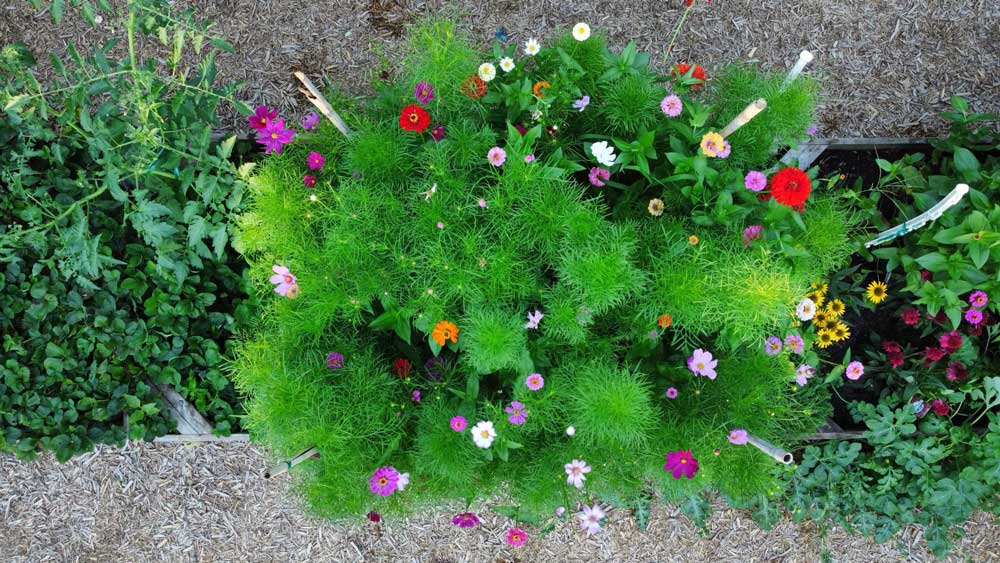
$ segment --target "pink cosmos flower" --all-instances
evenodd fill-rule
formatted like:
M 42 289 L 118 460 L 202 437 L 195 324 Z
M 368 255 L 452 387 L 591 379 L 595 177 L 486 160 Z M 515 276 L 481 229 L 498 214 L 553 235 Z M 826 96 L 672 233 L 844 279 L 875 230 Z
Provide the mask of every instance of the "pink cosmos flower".
M 391 495 L 398 487 L 399 474 L 396 469 L 390 466 L 383 466 L 375 471 L 371 477 L 369 482 L 371 491 L 375 494 L 383 497 Z
M 802 354 L 804 349 L 804 342 L 801 336 L 794 334 L 786 335 L 784 342 L 787 347 L 794 353 L 798 354 Z
M 578 110 L 578 112 L 583 112 L 585 108 L 589 105 L 590 101 L 589 95 L 584 95 L 583 97 L 573 102 L 572 105 L 573 108 Z
M 859 379 L 863 376 L 864 372 L 864 367 L 862 363 L 858 361 L 851 361 L 848 365 L 845 371 L 845 376 L 850 380 L 855 381 Z
M 589 173 L 589 180 L 592 185 L 598 187 L 602 187 L 606 184 L 601 180 L 608 180 L 610 177 L 610 171 L 606 169 L 598 167 L 592 167 Z
M 668 95 L 661 100 L 660 107 L 663 114 L 670 117 L 676 117 L 680 115 L 682 111 L 683 105 L 681 98 L 675 95 Z
M 761 172 L 753 170 L 747 173 L 745 177 L 745 185 L 746 189 L 756 192 L 762 191 L 767 186 L 767 176 Z
M 988 296 L 986 293 L 980 290 L 976 290 L 969 297 L 969 303 L 974 307 L 979 308 L 983 308 L 989 302 Z
M 544 380 L 540 373 L 533 373 L 528 375 L 525 381 L 526 386 L 529 390 L 533 391 L 537 391 L 543 388 L 544 384 Z
M 413 390 L 411 397 L 412 401 L 415 403 L 420 403 L 421 401 L 421 394 L 419 390 Z
M 409 473 L 400 473 L 398 478 L 397 485 L 397 490 L 402 491 L 409 485 L 410 475 Z
M 670 399 L 676 399 L 679 393 L 678 390 L 674 387 L 669 387 L 666 392 L 666 397 Z
M 286 297 L 290 289 L 297 283 L 297 277 L 290 273 L 287 267 L 277 265 L 273 265 L 271 270 L 275 273 L 270 278 L 270 283 L 275 284 L 274 292 Z
M 983 320 L 983 314 L 981 310 L 973 308 L 969 308 L 965 313 L 964 317 L 967 322 L 973 325 L 979 325 Z
M 715 360 L 710 352 L 700 349 L 696 349 L 688 359 L 687 364 L 688 368 L 696 375 L 707 377 L 713 381 L 717 375 L 715 369 L 717 365 L 717 360 Z
M 327 367 L 333 370 L 337 370 L 343 367 L 344 363 L 344 359 L 343 355 L 337 352 L 330 352 L 327 357 L 326 362 Z
M 534 154 L 527 154 L 529 155 L 525 155 L 524 160 L 525 163 L 529 163 L 534 161 L 536 158 Z
M 752 225 L 745 228 L 742 232 L 742 242 L 744 247 L 747 248 L 751 245 L 754 240 L 758 240 L 762 238 L 763 225 Z
M 562 517 L 566 510 L 564 506 L 560 506 L 556 509 L 555 513 L 557 517 Z
M 311 112 L 302 119 L 300 123 L 304 130 L 311 130 L 316 128 L 321 118 L 315 113 Z
M 663 470 L 671 474 L 674 479 L 679 479 L 683 476 L 691 480 L 699 468 L 697 459 L 694 458 L 690 450 L 682 450 L 674 452 L 669 452 L 666 456 L 666 463 Z
M 258 135 L 256 142 L 265 146 L 265 154 L 280 154 L 283 145 L 292 142 L 296 132 L 292 129 L 285 129 L 283 119 L 269 119 L 265 127 L 258 129 Z
M 453 431 L 460 433 L 464 431 L 467 427 L 467 423 L 466 419 L 462 416 L 453 416 L 450 421 L 450 426 Z
M 579 489 L 583 487 L 586 477 L 585 475 L 591 471 L 591 467 L 587 465 L 585 461 L 575 459 L 571 461 L 573 462 L 563 465 L 567 475 L 567 483 L 574 486 Z
M 435 98 L 433 88 L 430 84 L 424 81 L 420 81 L 415 85 L 414 96 L 421 104 L 427 104 Z
M 438 125 L 431 129 L 431 136 L 434 141 L 440 141 L 444 138 L 445 132 L 445 125 Z
M 506 540 L 509 545 L 513 547 L 522 547 L 527 540 L 528 536 L 524 530 L 517 528 L 509 528 Z
M 775 336 L 771 336 L 766 339 L 765 344 L 765 353 L 769 356 L 774 356 L 780 353 L 782 348 L 782 340 Z
M 815 369 L 811 366 L 807 364 L 801 364 L 797 369 L 795 373 L 795 380 L 798 385 L 804 387 L 807 383 L 809 378 L 811 378 L 815 373 Z
M 512 424 L 517 425 L 521 425 L 525 423 L 528 412 L 523 404 L 517 401 L 513 401 L 505 408 L 505 412 L 509 414 L 508 421 Z
M 306 187 L 311 188 L 315 188 L 317 180 L 314 176 L 310 175 L 305 175 L 303 178 L 303 183 Z
M 322 170 L 325 160 L 325 159 L 319 152 L 311 151 L 307 158 L 307 163 L 308 167 L 312 170 Z
M 958 360 L 949 362 L 949 363 L 946 369 L 946 376 L 949 381 L 965 381 L 968 375 L 966 367 Z
M 277 116 L 277 110 L 270 109 L 266 106 L 262 105 L 256 108 L 254 114 L 248 117 L 247 120 L 251 128 L 259 131 L 267 127 L 270 121 L 275 119 Z
M 478 206 L 483 209 L 485 209 L 488 207 L 487 202 L 485 199 L 479 199 L 478 202 Z
M 748 441 L 748 434 L 746 430 L 742 429 L 735 429 L 730 432 L 728 436 L 728 440 L 731 444 L 738 445 L 745 445 Z
M 463 528 L 471 528 L 480 524 L 480 521 L 476 515 L 470 512 L 467 512 L 456 515 L 452 520 L 453 525 Z
M 487 158 L 490 164 L 496 167 L 499 167 L 503 165 L 506 159 L 506 153 L 503 148 L 497 147 L 492 147 L 488 152 Z
M 445 225 L 444 224 L 444 223 L 439 221 L 436 225 L 438 229 L 443 229 Z
M 537 329 L 541 320 L 544 316 L 540 311 L 536 310 L 532 313 L 533 312 L 529 312 L 527 316 L 529 321 L 523 326 L 527 329 Z
M 591 534 L 595 534 L 601 531 L 600 521 L 606 516 L 606 512 L 596 503 L 590 507 L 584 506 L 582 512 L 577 515 L 581 523 L 581 528 Z

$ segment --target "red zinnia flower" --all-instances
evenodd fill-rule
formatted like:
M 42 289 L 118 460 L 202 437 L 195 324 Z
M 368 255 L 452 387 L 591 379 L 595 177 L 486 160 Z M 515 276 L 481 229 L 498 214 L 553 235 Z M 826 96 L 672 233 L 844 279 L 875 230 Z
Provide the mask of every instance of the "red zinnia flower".
M 769 190 L 765 190 L 757 193 L 757 197 L 758 201 L 765 202 L 771 199 L 771 194 Z
M 904 355 L 900 352 L 888 352 L 887 355 L 887 359 L 890 364 L 893 368 L 897 368 L 902 365 L 904 361 Z
M 932 401 L 931 406 L 934 413 L 940 416 L 946 416 L 949 412 L 949 407 L 947 403 L 940 399 L 936 399 Z
M 897 342 L 889 340 L 885 340 L 882 345 L 884 351 L 888 353 L 897 353 L 901 352 L 901 347 Z
M 920 276 L 922 281 L 930 281 L 932 278 L 932 274 L 930 271 L 926 270 L 921 270 L 920 272 Z
M 926 347 L 924 352 L 925 356 L 924 366 L 928 366 L 932 362 L 937 361 L 941 359 L 947 354 L 945 350 L 941 348 L 937 347 Z
M 393 372 L 398 376 L 404 378 L 408 376 L 410 372 L 411 368 L 411 364 L 407 359 L 403 358 L 399 358 L 393 362 Z
M 482 80 L 478 75 L 473 74 L 464 80 L 460 88 L 460 91 L 474 100 L 476 100 L 485 95 L 487 90 L 487 83 Z
M 956 331 L 951 331 L 939 337 L 940 346 L 948 353 L 954 353 L 961 347 L 963 340 L 962 336 Z
M 901 317 L 904 323 L 909 326 L 913 326 L 917 325 L 920 319 L 920 315 L 919 311 L 915 308 L 912 307 L 902 312 Z
M 803 205 L 810 195 L 811 189 L 811 181 L 805 172 L 797 168 L 789 167 L 781 170 L 772 177 L 771 184 L 771 192 L 777 202 L 794 208 Z
M 967 378 L 967 370 L 961 362 L 957 361 L 950 361 L 946 370 L 946 376 L 949 381 L 965 381 Z
M 428 128 L 430 123 L 430 116 L 423 108 L 418 105 L 411 105 L 402 109 L 399 120 L 400 127 L 407 131 L 422 132 Z
M 672 73 L 676 78 L 680 78 L 686 75 L 691 68 L 691 65 L 686 63 L 681 63 L 672 68 Z M 695 64 L 691 77 L 702 81 L 703 83 L 706 79 L 706 74 L 703 68 L 699 65 Z M 699 88 L 703 86 L 703 84 L 694 84 L 691 88 Z

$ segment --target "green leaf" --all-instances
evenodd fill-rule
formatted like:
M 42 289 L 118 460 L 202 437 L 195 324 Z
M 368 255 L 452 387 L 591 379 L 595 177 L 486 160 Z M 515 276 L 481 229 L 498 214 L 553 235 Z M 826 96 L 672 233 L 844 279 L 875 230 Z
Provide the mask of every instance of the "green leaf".
M 81 10 L 81 14 L 85 22 L 92 26 L 96 26 L 95 11 L 94 7 L 89 1 L 85 1 L 82 5 Z
M 966 148 L 960 147 L 955 147 L 954 160 L 956 168 L 966 180 L 975 180 L 979 175 L 980 164 L 974 154 Z
M 210 43 L 216 48 L 227 53 L 235 53 L 235 50 L 231 43 L 221 38 L 216 37 L 211 39 Z
M 64 0 L 53 0 L 50 7 L 50 12 L 53 22 L 57 24 L 61 23 L 64 13 Z

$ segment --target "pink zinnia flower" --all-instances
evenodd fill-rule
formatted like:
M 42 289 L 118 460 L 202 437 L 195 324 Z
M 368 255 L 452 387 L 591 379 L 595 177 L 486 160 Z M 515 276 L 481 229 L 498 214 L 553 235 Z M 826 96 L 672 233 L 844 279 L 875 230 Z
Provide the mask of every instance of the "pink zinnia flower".
M 794 353 L 798 354 L 802 354 L 804 349 L 804 342 L 801 336 L 794 334 L 786 335 L 784 342 L 787 347 Z
M 863 376 L 864 372 L 864 367 L 862 363 L 858 361 L 851 361 L 848 365 L 845 371 L 845 376 L 850 380 L 855 381 L 859 379 Z
M 500 167 L 504 164 L 506 157 L 506 153 L 503 148 L 497 147 L 492 147 L 488 152 L 487 158 L 490 164 L 496 167 Z
M 287 296 L 288 291 L 297 283 L 297 277 L 290 273 L 287 267 L 277 265 L 273 265 L 271 270 L 275 273 L 270 278 L 269 282 L 276 285 L 274 291 L 283 296 Z
M 969 295 L 969 303 L 973 306 L 977 308 L 983 308 L 988 302 L 988 296 L 984 291 L 978 290 Z
M 769 356 L 774 356 L 780 353 L 782 348 L 782 340 L 775 336 L 771 336 L 766 339 L 765 344 L 765 353 Z
M 680 451 L 666 453 L 666 463 L 663 470 L 671 474 L 674 479 L 679 479 L 683 476 L 691 480 L 699 468 L 697 459 L 694 458 L 690 450 L 682 450 Z
M 310 175 L 305 175 L 303 178 L 303 183 L 306 187 L 311 188 L 315 188 L 317 180 L 314 176 Z
M 462 416 L 453 416 L 450 421 L 450 426 L 453 431 L 460 433 L 464 431 L 467 426 L 467 420 Z
M 598 167 L 592 167 L 589 173 L 589 180 L 592 185 L 598 187 L 602 187 L 606 184 L 601 180 L 608 180 L 610 177 L 610 171 L 606 169 Z
M 811 378 L 815 373 L 815 369 L 811 366 L 807 364 L 801 364 L 797 369 L 795 373 L 795 380 L 798 385 L 804 387 L 807 383 L 809 378 Z
M 343 367 L 344 363 L 344 359 L 343 355 L 337 352 L 330 352 L 326 360 L 326 364 L 328 368 L 333 370 L 337 370 Z
M 427 104 L 435 98 L 433 88 L 430 84 L 424 81 L 419 81 L 415 87 L 414 94 L 415 98 L 422 104 Z
M 758 240 L 762 238 L 762 232 L 763 228 L 762 225 L 752 225 L 745 228 L 742 233 L 742 242 L 744 247 L 749 247 L 754 240 Z
M 528 536 L 524 530 L 517 528 L 510 528 L 508 532 L 506 540 L 509 545 L 513 547 L 521 547 L 526 541 Z
M 940 399 L 936 399 L 931 402 L 931 407 L 934 413 L 940 416 L 945 416 L 949 413 L 950 409 L 947 403 Z
M 675 399 L 678 395 L 679 394 L 678 390 L 674 387 L 669 387 L 666 392 L 666 397 L 670 399 Z
M 971 308 L 966 311 L 964 316 L 965 320 L 972 325 L 976 325 L 980 324 L 983 320 L 983 313 L 978 309 Z
M 291 129 L 285 129 L 283 119 L 276 119 L 274 120 L 268 120 L 267 124 L 264 128 L 258 129 L 258 135 L 256 142 L 265 146 L 265 154 L 272 154 L 270 153 L 280 154 L 283 145 L 292 142 L 295 135 L 295 130 Z
M 911 307 L 901 313 L 901 317 L 904 323 L 909 326 L 913 326 L 919 323 L 920 317 L 920 312 L 915 308 Z
M 571 463 L 565 464 L 564 468 L 567 475 L 567 483 L 574 486 L 579 489 L 583 487 L 586 477 L 585 475 L 591 471 L 591 467 L 587 465 L 585 461 L 574 459 Z
M 445 134 L 445 125 L 438 125 L 431 129 L 431 136 L 433 140 L 437 142 L 442 140 Z
M 606 516 L 606 512 L 596 503 L 589 508 L 585 505 L 582 512 L 577 516 L 581 523 L 581 528 L 591 534 L 596 534 L 601 530 L 600 521 Z
M 767 176 L 761 172 L 753 170 L 747 173 L 745 177 L 745 185 L 746 189 L 756 192 L 762 191 L 767 185 Z
M 308 167 L 312 170 L 320 170 L 324 166 L 325 159 L 320 153 L 313 151 L 309 153 L 307 159 L 307 163 Z
M 537 391 L 543 388 L 544 384 L 544 380 L 540 373 L 533 373 L 528 375 L 525 381 L 526 386 L 529 390 L 533 391 Z
M 321 118 L 315 113 L 311 112 L 302 119 L 300 123 L 304 130 L 310 130 L 315 129 L 319 122 Z
M 677 117 L 682 112 L 683 104 L 681 98 L 675 95 L 668 95 L 661 100 L 660 105 L 661 110 L 666 116 L 673 117 Z
M 528 413 L 523 404 L 517 401 L 513 401 L 505 408 L 505 412 L 509 414 L 508 421 L 512 424 L 517 425 L 521 425 L 525 423 Z
M 745 445 L 748 441 L 748 434 L 746 430 L 742 429 L 735 429 L 729 432 L 728 439 L 729 442 L 735 445 Z
M 463 528 L 471 528 L 480 524 L 480 521 L 476 515 L 470 512 L 466 512 L 457 515 L 452 519 L 453 525 Z
M 398 488 L 399 474 L 392 466 L 383 466 L 375 471 L 370 480 L 370 489 L 373 493 L 383 497 L 391 495 Z
M 708 377 L 710 379 L 714 380 L 717 375 L 715 369 L 717 365 L 717 360 L 715 360 L 710 352 L 700 349 L 696 349 L 688 359 L 687 364 L 688 368 L 696 375 Z
M 963 364 L 957 360 L 949 362 L 949 363 L 946 369 L 946 376 L 949 381 L 965 381 L 967 378 L 967 370 Z
M 944 334 L 939 337 L 939 345 L 949 354 L 956 352 L 961 347 L 963 340 L 962 336 L 956 331 L 951 331 L 945 334 Z
M 277 116 L 277 111 L 269 109 L 267 106 L 261 105 L 256 108 L 254 114 L 248 117 L 247 120 L 251 128 L 259 131 L 267 127 L 270 121 L 275 119 Z

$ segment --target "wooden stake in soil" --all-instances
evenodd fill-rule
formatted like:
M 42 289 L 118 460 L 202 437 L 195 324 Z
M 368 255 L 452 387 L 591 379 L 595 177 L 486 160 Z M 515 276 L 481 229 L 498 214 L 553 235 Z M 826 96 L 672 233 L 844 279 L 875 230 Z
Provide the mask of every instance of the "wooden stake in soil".
M 288 460 L 283 461 L 271 467 L 264 475 L 265 478 L 270 478 L 288 471 L 295 466 L 310 458 L 317 458 L 321 456 L 316 447 L 310 447 Z
M 812 61 L 814 57 L 811 52 L 807 50 L 802 50 L 797 61 L 786 77 L 782 85 L 781 90 L 784 91 L 801 73 L 807 64 Z
M 760 98 L 750 104 L 728 124 L 725 128 L 720 131 L 721 137 L 727 137 L 739 129 L 767 107 L 766 99 Z
M 297 71 L 293 74 L 305 87 L 305 89 L 299 87 L 299 91 L 304 94 L 309 101 L 346 136 L 351 136 L 352 132 L 340 116 L 335 112 L 330 104 L 314 85 L 309 78 L 305 76 L 303 72 Z
M 786 465 L 791 464 L 793 460 L 792 454 L 766 441 L 751 434 L 747 434 L 748 442 L 770 457 L 777 461 Z
M 942 216 L 945 211 L 959 203 L 969 190 L 969 186 L 965 184 L 959 184 L 941 200 L 922 214 L 880 233 L 873 239 L 865 243 L 866 248 L 884 243 L 905 235 L 920 228 Z

